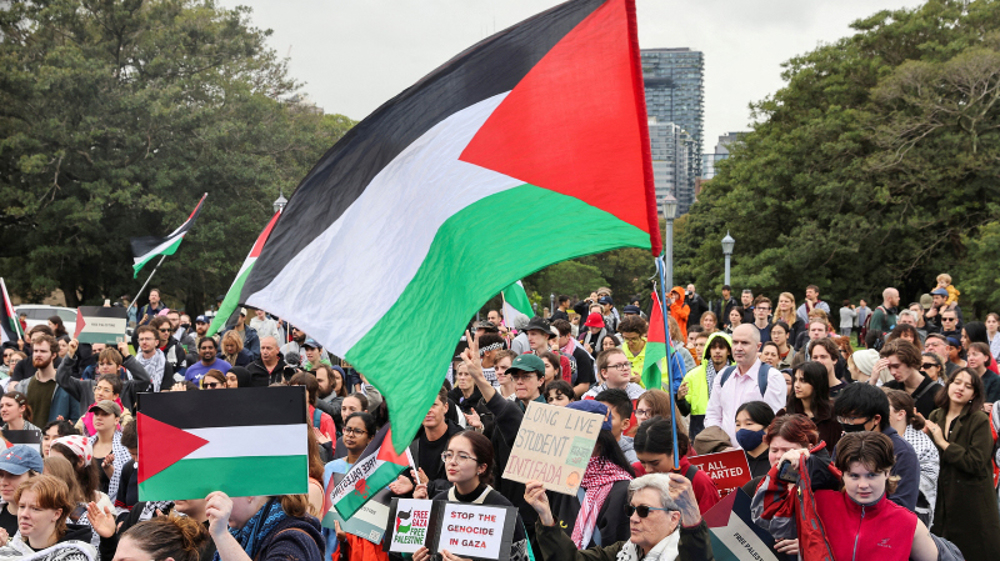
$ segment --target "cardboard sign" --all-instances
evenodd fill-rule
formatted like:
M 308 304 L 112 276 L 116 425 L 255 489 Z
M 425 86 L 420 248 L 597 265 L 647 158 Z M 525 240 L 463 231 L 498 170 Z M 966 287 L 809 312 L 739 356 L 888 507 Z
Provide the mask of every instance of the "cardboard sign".
M 752 479 L 747 459 L 744 451 L 739 449 L 718 453 L 689 457 L 689 462 L 708 474 L 713 481 L 723 497 L 741 487 Z
M 705 513 L 703 517 L 709 529 L 712 549 L 716 561 L 742 561 L 746 560 L 763 561 L 778 561 L 788 558 L 784 555 L 774 551 L 774 539 L 768 532 L 754 524 L 750 512 L 751 498 L 739 488 Z
M 120 307 L 80 306 L 77 311 L 77 319 L 74 337 L 82 343 L 102 343 L 114 346 L 126 340 L 127 316 L 127 309 Z
M 432 508 L 435 501 L 428 500 L 404 499 L 392 498 L 389 521 L 393 524 L 388 534 L 388 538 L 384 544 L 384 549 L 391 552 L 400 553 L 413 553 L 424 546 L 430 548 L 429 544 L 434 544 L 430 537 Z
M 502 478 L 523 483 L 533 480 L 541 481 L 546 489 L 565 494 L 575 496 L 592 453 L 602 424 L 604 420 L 600 415 L 531 401 L 527 407 Z
M 344 520 L 335 509 L 331 509 L 324 517 L 322 522 L 325 527 L 334 528 L 334 522 L 339 522 L 341 529 L 345 532 L 377 544 L 381 544 L 388 525 L 392 495 L 387 487 L 376 494 L 348 519 Z M 345 474 L 334 473 L 333 477 L 335 485 L 339 484 Z
M 18 430 L 4 429 L 3 434 L 4 438 L 13 445 L 21 444 L 30 445 L 36 447 L 41 455 L 42 449 L 42 433 L 40 429 L 24 430 Z
M 390 510 L 390 528 L 383 543 L 383 550 L 399 553 L 412 553 L 425 546 L 432 555 L 446 550 L 460 557 L 481 560 L 508 561 L 518 512 L 514 507 L 485 506 L 481 504 L 393 498 Z

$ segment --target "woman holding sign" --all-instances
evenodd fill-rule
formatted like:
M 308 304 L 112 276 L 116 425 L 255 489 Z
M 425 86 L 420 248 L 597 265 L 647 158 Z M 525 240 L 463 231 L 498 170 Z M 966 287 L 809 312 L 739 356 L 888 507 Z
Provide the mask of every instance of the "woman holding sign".
M 453 436 L 441 457 L 446 469 L 448 481 L 454 485 L 440 494 L 433 499 L 492 506 L 513 507 L 512 503 L 490 486 L 494 471 L 494 452 L 492 442 L 480 433 L 467 430 Z M 518 513 L 509 555 L 510 561 L 524 561 L 528 560 L 527 542 L 523 523 Z M 413 553 L 413 561 L 428 561 L 430 557 L 429 551 L 424 547 Z M 420 484 L 414 492 L 413 499 L 428 499 L 426 485 Z M 446 561 L 456 561 L 461 559 L 444 548 L 440 556 Z
M 346 457 L 333 460 L 326 465 L 323 477 L 328 486 L 328 492 L 336 486 L 333 474 L 347 474 L 358 460 L 377 432 L 376 424 L 373 416 L 365 412 L 354 412 L 344 420 L 343 443 L 348 452 Z M 388 560 L 388 554 L 384 552 L 380 544 L 375 544 L 365 539 L 342 531 L 338 521 L 334 531 L 328 528 L 322 529 L 326 542 L 326 551 L 329 559 L 336 552 L 334 559 L 353 561 L 374 560 Z

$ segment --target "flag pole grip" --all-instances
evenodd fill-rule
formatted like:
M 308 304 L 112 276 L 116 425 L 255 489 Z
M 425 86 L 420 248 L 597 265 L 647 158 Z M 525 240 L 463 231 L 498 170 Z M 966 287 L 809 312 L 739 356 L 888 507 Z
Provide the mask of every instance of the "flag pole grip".
M 667 386 L 672 412 L 671 417 L 673 448 L 673 461 L 675 470 L 680 470 L 679 461 L 677 427 L 677 411 L 673 386 L 672 372 L 670 368 L 674 352 L 670 334 L 668 317 L 669 311 L 666 298 L 665 271 L 665 265 L 663 255 L 655 259 L 659 280 L 660 303 L 667 349 L 666 360 Z

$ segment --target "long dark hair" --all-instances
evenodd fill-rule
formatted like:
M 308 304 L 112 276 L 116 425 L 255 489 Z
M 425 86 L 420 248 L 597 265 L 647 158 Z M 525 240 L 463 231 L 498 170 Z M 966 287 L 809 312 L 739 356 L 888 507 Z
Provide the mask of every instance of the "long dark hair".
M 457 437 L 462 437 L 468 440 L 477 460 L 477 465 L 486 465 L 486 470 L 478 476 L 481 485 L 488 485 L 492 483 L 494 475 L 494 470 L 496 469 L 493 445 L 489 439 L 475 430 L 465 430 L 452 436 L 449 442 Z
M 944 391 L 938 391 L 935 400 L 935 405 L 947 411 L 950 406 L 950 397 L 948 387 L 954 382 L 958 375 L 965 374 L 970 377 L 974 393 L 970 405 L 972 411 L 982 410 L 985 398 L 985 394 L 984 385 L 981 378 L 974 372 L 970 369 L 966 367 L 955 370 L 948 378 Z
M 639 428 L 634 439 L 634 448 L 637 453 L 645 453 L 674 455 L 671 421 L 660 416 L 656 416 L 642 423 Z M 678 429 L 677 436 L 677 456 L 682 457 L 687 454 L 690 443 L 686 434 Z
M 598 436 L 593 456 L 602 458 L 620 467 L 635 478 L 635 472 L 622 451 L 621 447 L 615 439 L 610 430 L 600 430 Z
M 793 388 L 796 373 L 801 371 L 804 382 L 812 386 L 813 390 L 812 402 L 816 420 L 821 421 L 830 418 L 832 414 L 832 402 L 829 396 L 829 382 L 827 369 L 823 364 L 813 361 L 807 361 L 793 370 Z M 789 413 L 804 414 L 804 407 L 800 399 L 796 397 L 793 390 L 787 397 L 787 408 Z

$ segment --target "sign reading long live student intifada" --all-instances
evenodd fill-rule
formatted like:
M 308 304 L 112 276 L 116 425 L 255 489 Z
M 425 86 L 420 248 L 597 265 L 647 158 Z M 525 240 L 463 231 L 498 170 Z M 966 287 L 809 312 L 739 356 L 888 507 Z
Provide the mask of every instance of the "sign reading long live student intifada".
M 383 546 L 386 551 L 397 553 L 412 553 L 425 546 L 432 555 L 444 550 L 462 558 L 505 561 L 509 559 L 515 524 L 517 519 L 515 508 L 436 500 L 394 499 L 390 509 L 390 525 Z
M 213 491 L 222 491 L 233 497 L 268 495 L 303 494 L 308 492 L 308 430 L 304 386 L 229 389 L 224 391 L 195 391 L 139 394 L 137 413 L 139 501 L 183 500 L 203 498 Z
M 593 450 L 604 419 L 597 414 L 534 402 L 530 402 L 525 413 L 502 478 L 523 483 L 534 480 L 541 481 L 546 489 L 569 495 L 576 495 Z
M 82 343 L 101 343 L 114 346 L 126 340 L 127 316 L 127 310 L 120 307 L 82 306 L 78 308 L 77 319 L 74 337 Z

